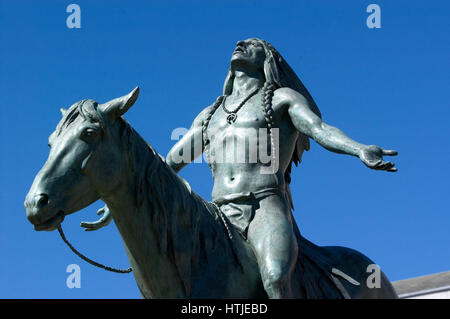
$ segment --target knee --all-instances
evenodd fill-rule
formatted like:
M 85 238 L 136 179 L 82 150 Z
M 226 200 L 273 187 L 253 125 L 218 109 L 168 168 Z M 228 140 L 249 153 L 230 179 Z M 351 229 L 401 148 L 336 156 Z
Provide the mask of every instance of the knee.
M 275 252 L 272 250 L 268 251 L 261 255 L 258 262 L 260 267 L 260 271 L 261 275 L 264 285 L 277 286 L 282 285 L 290 280 L 291 275 L 295 267 L 298 257 L 298 248 L 296 242 L 292 242 L 291 246 L 286 242 L 285 249 L 278 250 Z
M 282 270 L 272 270 L 264 272 L 263 276 L 263 285 L 265 290 L 267 294 L 270 299 L 279 299 L 292 298 L 291 286 L 290 279 L 290 273 L 281 271 Z
M 264 286 L 267 287 L 275 288 L 284 286 L 288 281 L 289 283 L 289 273 L 288 271 L 284 271 L 279 267 L 271 269 L 268 269 L 262 272 L 262 278 Z

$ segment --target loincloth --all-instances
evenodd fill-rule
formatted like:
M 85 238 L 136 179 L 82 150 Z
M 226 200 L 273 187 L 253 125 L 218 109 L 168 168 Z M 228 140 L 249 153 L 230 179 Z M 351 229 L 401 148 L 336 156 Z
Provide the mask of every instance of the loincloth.
M 247 234 L 248 228 L 254 216 L 256 211 L 260 206 L 259 204 L 262 199 L 275 195 L 285 197 L 286 195 L 283 188 L 268 188 L 258 191 L 232 194 L 213 201 L 213 202 L 245 239 L 247 238 Z

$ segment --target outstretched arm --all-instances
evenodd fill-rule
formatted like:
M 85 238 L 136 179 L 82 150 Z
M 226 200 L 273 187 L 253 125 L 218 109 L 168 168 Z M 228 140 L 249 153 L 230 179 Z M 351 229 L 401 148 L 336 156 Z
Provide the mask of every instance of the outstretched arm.
M 351 155 L 359 157 L 364 164 L 371 169 L 384 170 L 393 172 L 398 170 L 394 167 L 394 163 L 387 161 L 383 161 L 383 155 L 397 155 L 396 151 L 383 149 L 375 145 L 365 145 L 357 142 L 350 138 L 340 130 L 323 122 L 320 117 L 315 114 L 310 108 L 307 100 L 300 93 L 288 88 L 283 88 L 278 90 L 278 94 L 287 101 L 289 106 L 288 111 L 290 117 L 293 124 L 298 131 L 312 138 L 323 147 L 333 152 Z
M 166 157 L 166 163 L 177 173 L 188 164 L 203 153 L 204 149 L 203 140 L 202 128 L 204 119 L 210 110 L 210 106 L 201 112 L 194 120 L 191 127 L 185 135 L 173 146 L 169 152 Z

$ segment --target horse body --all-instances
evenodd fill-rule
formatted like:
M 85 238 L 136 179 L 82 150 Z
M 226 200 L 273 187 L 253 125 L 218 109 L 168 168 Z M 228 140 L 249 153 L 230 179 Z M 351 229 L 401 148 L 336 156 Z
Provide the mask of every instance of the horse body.
M 252 250 L 215 207 L 196 194 L 132 128 L 121 116 L 135 103 L 138 93 L 136 89 L 128 95 L 100 105 L 93 100 L 85 100 L 75 104 L 68 110 L 50 139 L 52 145 L 49 158 L 35 179 L 25 201 L 27 216 L 37 230 L 54 230 L 66 216 L 83 208 L 100 198 L 107 204 L 122 238 L 138 286 L 143 297 L 148 298 L 266 298 L 256 259 Z M 365 283 L 367 275 L 365 267 L 372 262 L 360 253 L 345 248 L 319 247 L 303 238 L 295 225 L 300 253 L 293 277 L 293 288 L 295 297 L 302 298 L 396 298 L 390 283 L 383 274 L 381 289 L 368 289 Z M 346 273 L 356 281 L 359 286 L 344 278 Z M 341 276 L 332 273 L 333 266 L 341 270 Z

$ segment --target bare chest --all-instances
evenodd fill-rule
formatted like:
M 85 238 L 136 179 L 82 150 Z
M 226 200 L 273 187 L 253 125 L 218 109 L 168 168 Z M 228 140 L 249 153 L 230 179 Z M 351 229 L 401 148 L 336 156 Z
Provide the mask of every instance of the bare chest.
M 214 136 L 226 134 L 237 135 L 241 135 L 247 132 L 251 135 L 253 130 L 257 133 L 260 129 L 268 129 L 268 116 L 263 107 L 260 94 L 258 94 L 241 106 L 239 102 L 232 99 L 228 98 L 218 108 L 212 116 L 208 126 L 207 132 L 208 136 Z M 282 111 L 275 104 L 272 108 L 274 111 L 272 120 L 275 125 L 280 124 Z

